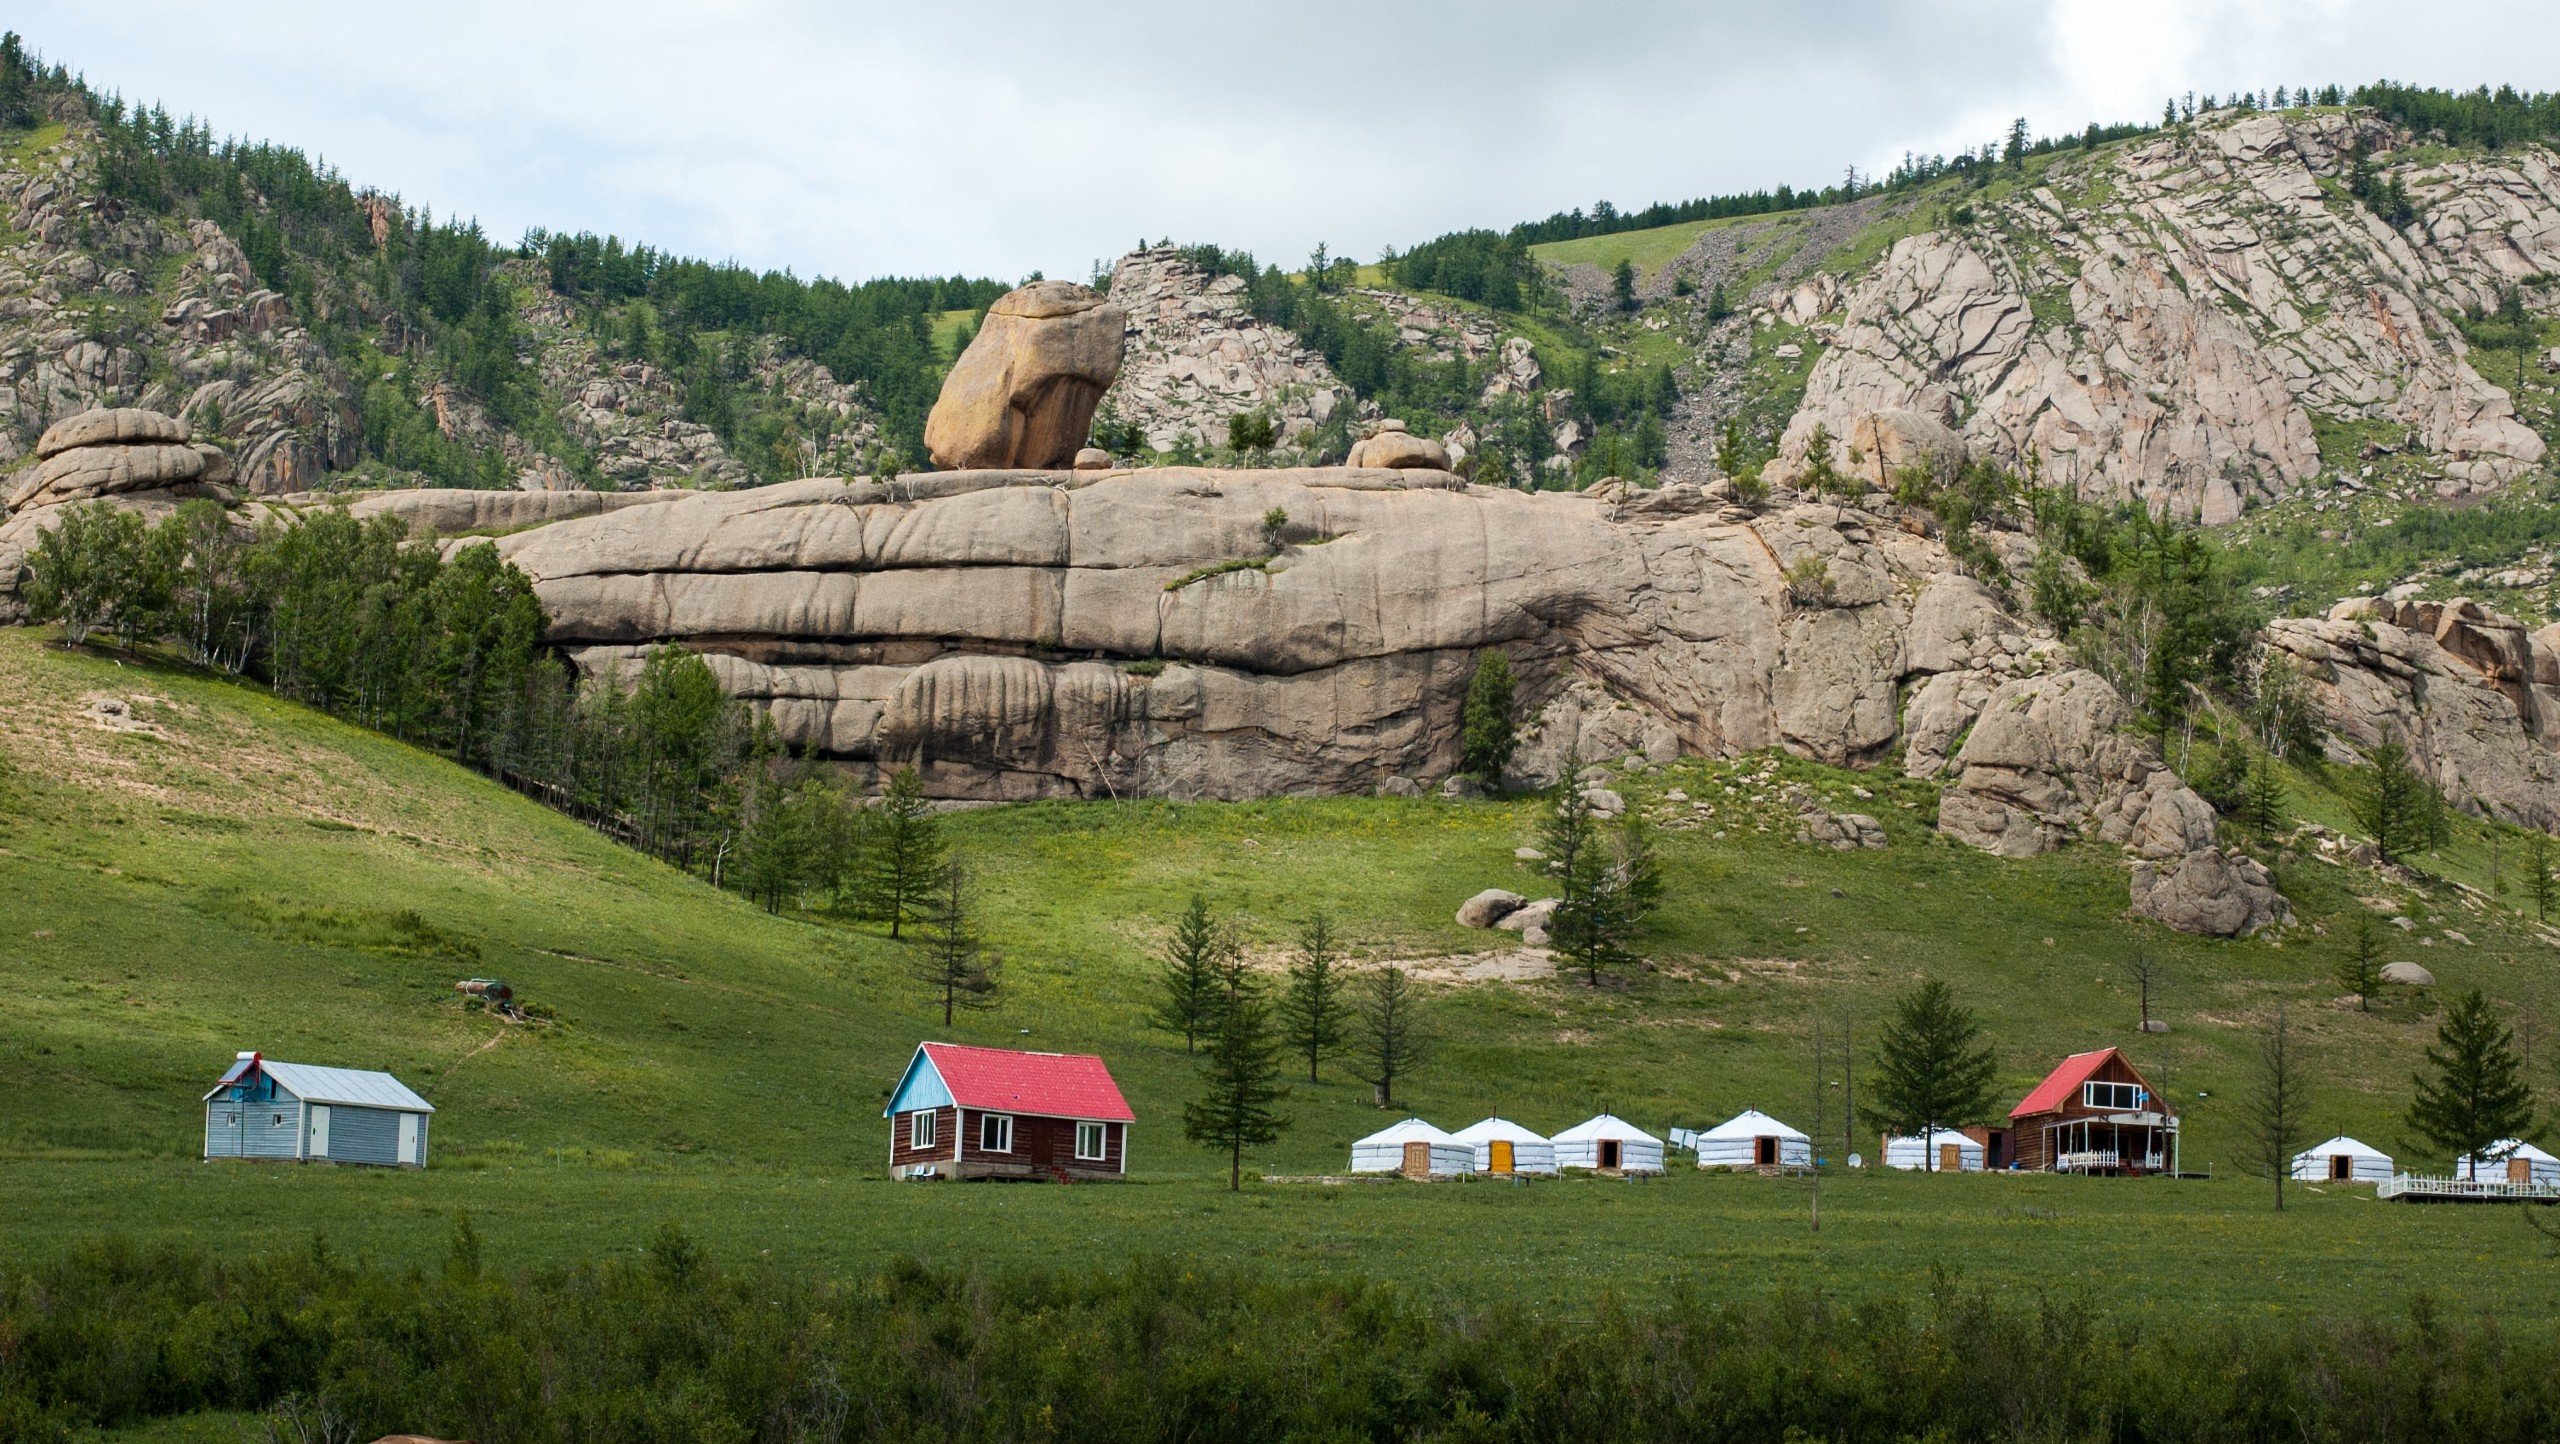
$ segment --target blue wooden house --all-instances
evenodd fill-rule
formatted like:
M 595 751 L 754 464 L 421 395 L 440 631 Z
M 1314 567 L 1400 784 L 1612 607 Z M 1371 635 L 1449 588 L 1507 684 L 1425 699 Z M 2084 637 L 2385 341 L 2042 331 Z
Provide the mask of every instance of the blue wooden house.
M 429 1119 L 435 1108 L 388 1073 L 277 1062 L 243 1051 L 205 1098 L 205 1157 L 335 1162 L 422 1168 L 426 1163 Z

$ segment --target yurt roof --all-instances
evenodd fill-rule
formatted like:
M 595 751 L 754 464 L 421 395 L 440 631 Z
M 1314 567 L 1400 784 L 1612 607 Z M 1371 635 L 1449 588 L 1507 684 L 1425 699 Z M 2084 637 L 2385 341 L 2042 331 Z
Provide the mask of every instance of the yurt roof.
M 2295 1157 L 2302 1159 L 2332 1157 L 2340 1154 L 2388 1160 L 2389 1156 L 2382 1151 L 2349 1136 L 2341 1135 L 2303 1150 Z
M 1572 1142 L 1601 1139 L 1648 1142 L 1660 1146 L 1661 1140 L 1611 1114 L 1604 1113 L 1552 1136 L 1553 1142 Z
M 1928 1135 L 1895 1135 L 1887 1140 L 1888 1144 L 1915 1142 L 1927 1146 L 1936 1146 L 1946 1144 L 1958 1144 L 1980 1148 L 1980 1142 L 1958 1130 L 1940 1128 L 1932 1130 Z
M 1747 1110 L 1699 1136 L 1704 1140 L 1721 1140 L 1770 1136 L 1809 1141 L 1808 1135 L 1758 1110 Z
M 1359 1140 L 1353 1147 L 1376 1144 L 1401 1144 L 1418 1141 L 1439 1144 L 1460 1142 L 1454 1136 L 1419 1118 L 1408 1118 Z
M 2475 1156 L 2482 1161 L 2496 1160 L 2501 1162 L 2520 1157 L 2536 1163 L 2549 1163 L 2560 1162 L 2559 1158 L 2528 1142 L 2510 1138 L 2497 1141 L 2478 1151 Z
M 1548 1141 L 1547 1136 L 1500 1116 L 1491 1116 L 1453 1134 L 1458 1141 L 1469 1143 L 1504 1141 L 1516 1143 L 1543 1143 Z

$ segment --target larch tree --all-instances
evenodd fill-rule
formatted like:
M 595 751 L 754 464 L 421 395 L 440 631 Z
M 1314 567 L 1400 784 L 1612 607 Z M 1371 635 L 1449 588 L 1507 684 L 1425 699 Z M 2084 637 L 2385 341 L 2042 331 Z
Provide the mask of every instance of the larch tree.
M 2338 983 L 2357 997 L 2360 1011 L 2370 1012 L 2373 998 L 2382 988 L 2382 951 L 2379 934 L 2369 913 L 2360 911 L 2348 933 L 2345 951 L 2341 957 L 2336 974 Z
M 2273 1178 L 2277 1211 L 2283 1210 L 2293 1156 L 2303 1146 L 2308 1102 L 2308 1083 L 2285 1009 L 2279 1006 L 2272 1021 L 2257 1039 L 2248 1092 L 2243 1101 L 2245 1160 Z
M 1411 1075 L 1427 1057 L 1430 1042 L 1416 987 L 1402 968 L 1390 965 L 1372 972 L 1358 1002 L 1354 1045 L 1359 1077 L 1372 1085 L 1376 1104 L 1382 1108 L 1393 1108 L 1395 1084 Z
M 905 926 L 940 884 L 947 848 L 915 767 L 903 767 L 892 773 L 875 815 L 859 893 L 860 910 L 868 917 L 888 922 L 892 939 L 901 938 Z
M 1931 978 L 1899 999 L 1881 1031 L 1877 1064 L 1871 1076 L 1864 1111 L 1869 1120 L 1890 1134 L 1929 1139 L 1935 1130 L 1972 1123 L 1992 1106 L 1993 1051 L 1980 1044 L 1980 1028 L 1974 1015 L 1959 1004 L 1945 983 Z M 1935 1169 L 1935 1150 L 1924 1145 L 1924 1167 Z
M 1184 1107 L 1184 1136 L 1194 1143 L 1226 1152 L 1230 1161 L 1230 1190 L 1240 1190 L 1242 1154 L 1246 1149 L 1278 1140 L 1290 1121 L 1276 1106 L 1289 1092 L 1279 1081 L 1282 1066 L 1280 1044 L 1271 1025 L 1271 1005 L 1240 957 L 1228 956 L 1218 978 L 1219 999 L 1207 1032 L 1208 1048 L 1197 1061 L 1202 1093 Z
M 1195 893 L 1175 925 L 1167 944 L 1157 984 L 1158 999 L 1150 1017 L 1156 1027 L 1184 1038 L 1187 1053 L 1197 1053 L 1216 1016 L 1224 990 L 1224 965 L 1235 950 L 1232 940 L 1214 919 L 1204 897 Z
M 1276 1009 L 1282 1041 L 1292 1054 L 1306 1060 L 1308 1082 L 1320 1082 L 1320 1066 L 1324 1056 L 1343 1041 L 1350 1016 L 1339 949 L 1329 916 L 1321 910 L 1310 915 L 1300 928 L 1296 953 L 1289 965 L 1286 984 Z
M 999 985 L 997 962 L 987 953 L 978 923 L 974 886 L 968 864 L 956 855 L 942 864 L 934 887 L 922 901 L 918 914 L 923 947 L 913 966 L 912 974 L 939 995 L 944 1026 L 952 1025 L 957 1009 L 982 1010 L 994 1006 Z
M 2511 1030 L 2498 1020 L 2484 994 L 2475 988 L 2454 998 L 2440 1022 L 2437 1043 L 2426 1050 L 2427 1070 L 2414 1076 L 2416 1092 L 2406 1119 L 2413 1130 L 2447 1157 L 2477 1160 L 2482 1150 L 2504 1139 L 2521 1136 L 2532 1123 L 2533 1095 L 2515 1051 Z
M 1462 710 L 1462 764 L 1464 771 L 1488 788 L 1498 787 L 1516 747 L 1514 708 L 1515 677 L 1507 658 L 1495 649 L 1481 651 Z

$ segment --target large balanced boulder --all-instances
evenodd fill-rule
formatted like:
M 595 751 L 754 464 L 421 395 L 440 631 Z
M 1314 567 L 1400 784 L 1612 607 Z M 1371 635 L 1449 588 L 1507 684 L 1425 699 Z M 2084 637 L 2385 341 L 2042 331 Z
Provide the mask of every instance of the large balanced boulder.
M 9 510 L 20 511 L 130 493 L 161 491 L 199 482 L 220 453 L 188 445 L 185 425 L 173 417 L 140 408 L 111 408 L 81 413 L 54 424 L 38 439 L 36 463 L 13 480 L 6 495 Z
M 1120 372 L 1127 315 L 1089 287 L 1045 280 L 1009 293 L 994 302 L 980 331 L 953 368 L 927 421 L 924 440 L 936 466 L 946 469 L 997 468 L 1049 469 L 1069 467 L 1085 444 L 1096 407 Z
M 2266 926 L 2291 921 L 2292 913 L 2265 866 L 2240 853 L 2207 846 L 2171 863 L 2136 862 L 2131 883 L 2133 915 L 2158 921 L 2182 932 L 2225 937 L 2250 936 Z

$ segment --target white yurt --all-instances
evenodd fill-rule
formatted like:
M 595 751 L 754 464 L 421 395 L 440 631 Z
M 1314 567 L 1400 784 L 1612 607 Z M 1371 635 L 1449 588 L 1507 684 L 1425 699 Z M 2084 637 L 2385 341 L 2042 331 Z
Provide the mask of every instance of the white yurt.
M 1727 1121 L 1696 1136 L 1699 1168 L 1735 1168 L 1812 1166 L 1812 1148 L 1809 1136 L 1758 1110 L 1748 1110 Z
M 1606 1112 L 1551 1137 L 1555 1163 L 1559 1169 L 1580 1168 L 1615 1173 L 1660 1173 L 1664 1166 L 1664 1146 L 1661 1140 Z
M 1453 1136 L 1473 1150 L 1475 1172 L 1501 1175 L 1514 1174 L 1551 1174 L 1558 1171 L 1556 1147 L 1546 1137 L 1518 1124 L 1495 1115 L 1459 1131 Z
M 1353 1143 L 1350 1170 L 1355 1173 L 1399 1173 L 1434 1176 L 1456 1176 L 1474 1172 L 1474 1148 L 1419 1118 L 1409 1118 Z
M 1884 1142 L 1883 1167 L 1911 1171 L 1983 1171 L 1987 1164 L 1982 1143 L 1958 1131 L 1947 1129 L 1933 1129 L 1925 1136 L 1888 1137 Z
M 2379 1150 L 2354 1138 L 2341 1135 L 2304 1150 L 2292 1159 L 2290 1172 L 2292 1179 L 2313 1182 L 2327 1181 L 2373 1183 L 2386 1181 L 2394 1175 L 2393 1159 Z
M 2560 1158 L 2533 1145 L 2516 1139 L 2504 1139 L 2483 1149 L 2477 1157 L 2466 1155 L 2455 1161 L 2453 1176 L 2459 1179 L 2505 1182 L 2560 1185 Z

